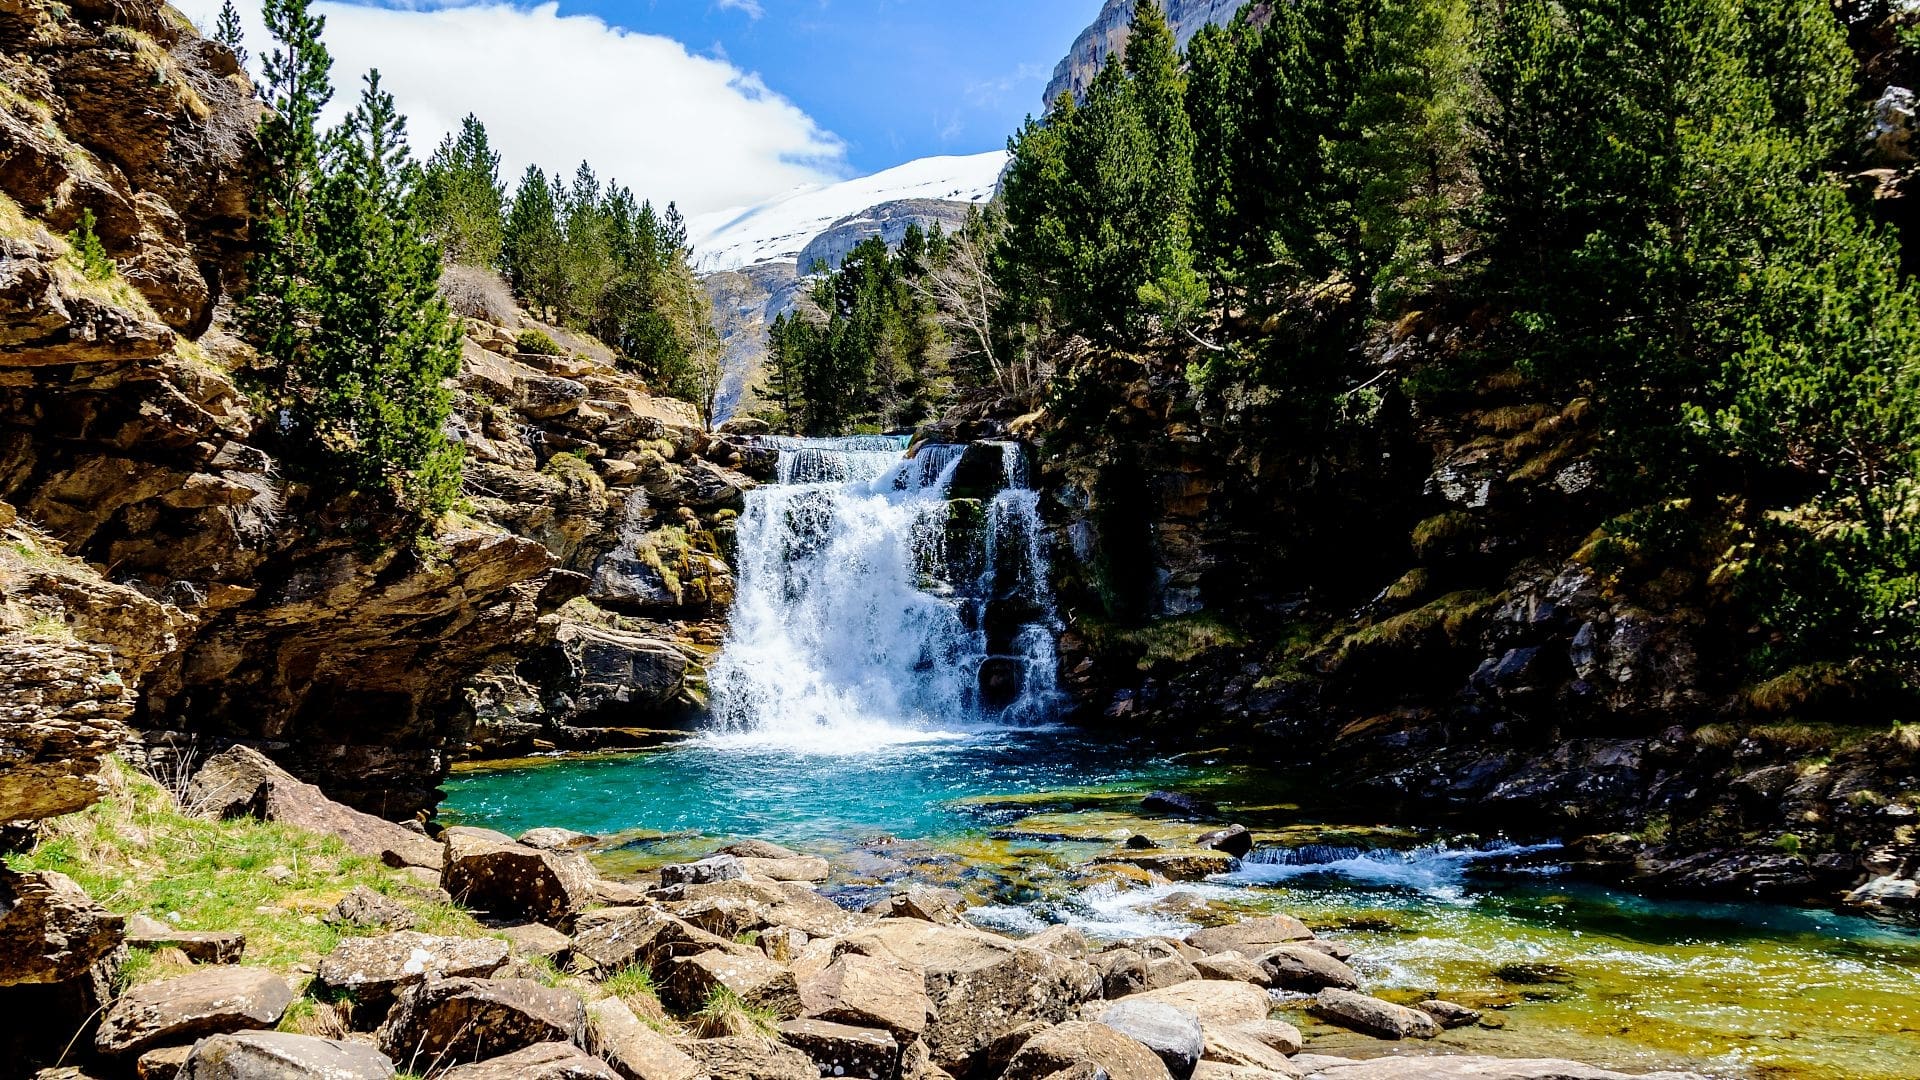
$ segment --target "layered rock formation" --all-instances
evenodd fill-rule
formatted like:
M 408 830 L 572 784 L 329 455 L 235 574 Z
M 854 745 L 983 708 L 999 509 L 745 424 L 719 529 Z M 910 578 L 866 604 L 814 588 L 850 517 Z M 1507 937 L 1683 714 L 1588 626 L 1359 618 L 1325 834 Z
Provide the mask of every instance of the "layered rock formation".
M 1094 22 L 1076 38 L 1067 56 L 1058 63 L 1043 96 L 1042 105 L 1048 109 L 1065 93 L 1079 100 L 1110 57 L 1123 53 L 1135 0 L 1106 0 Z M 1204 25 L 1227 23 L 1249 0 L 1161 0 L 1178 45 L 1182 48 Z M 1255 0 L 1263 7 L 1266 0 Z

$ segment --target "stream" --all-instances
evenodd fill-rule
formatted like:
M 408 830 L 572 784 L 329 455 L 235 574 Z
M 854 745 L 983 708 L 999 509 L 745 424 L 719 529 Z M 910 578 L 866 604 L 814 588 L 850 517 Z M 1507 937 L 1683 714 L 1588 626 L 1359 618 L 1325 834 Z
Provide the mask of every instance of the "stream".
M 1920 1075 L 1920 935 L 1816 909 L 1657 900 L 1573 881 L 1554 866 L 1552 837 L 1462 836 L 1372 822 L 1230 752 L 1175 756 L 1046 724 L 1057 704 L 1052 647 L 1057 630 L 1037 505 L 1017 446 L 925 447 L 910 459 L 897 439 L 784 442 L 778 483 L 752 492 L 741 519 L 738 591 L 729 640 L 712 668 L 713 724 L 679 745 L 642 753 L 461 767 L 447 784 L 446 819 L 514 832 L 553 825 L 601 837 L 589 852 L 606 873 L 621 874 L 703 855 L 729 838 L 760 837 L 828 858 L 834 872 L 824 891 L 856 908 L 910 881 L 956 887 L 969 897 L 973 922 L 1017 935 L 1065 922 L 1098 939 L 1187 932 L 1244 915 L 1283 910 L 1353 947 L 1367 990 L 1393 1000 L 1437 995 L 1485 1010 L 1487 1021 L 1414 1048 L 1372 1041 L 1293 1015 L 1317 1053 L 1462 1052 L 1571 1057 L 1619 1069 L 1692 1068 L 1712 1077 L 1809 1080 L 1909 1080 Z M 1174 847 L 1213 827 L 1145 813 L 1140 799 L 1158 788 L 1209 798 L 1255 834 L 1256 850 L 1226 873 L 1173 884 L 1093 860 L 1135 834 Z

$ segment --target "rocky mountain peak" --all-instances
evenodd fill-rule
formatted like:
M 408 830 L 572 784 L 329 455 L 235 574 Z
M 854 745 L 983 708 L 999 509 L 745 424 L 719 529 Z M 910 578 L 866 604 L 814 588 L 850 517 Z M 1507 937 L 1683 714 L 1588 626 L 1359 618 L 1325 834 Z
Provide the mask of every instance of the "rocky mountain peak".
M 1108 58 L 1124 50 L 1135 0 L 1106 0 L 1096 20 L 1077 37 L 1068 54 L 1057 65 L 1043 97 L 1043 107 L 1050 107 L 1064 92 L 1080 98 Z M 1250 0 L 1161 0 L 1178 43 L 1182 48 L 1202 26 L 1229 21 Z

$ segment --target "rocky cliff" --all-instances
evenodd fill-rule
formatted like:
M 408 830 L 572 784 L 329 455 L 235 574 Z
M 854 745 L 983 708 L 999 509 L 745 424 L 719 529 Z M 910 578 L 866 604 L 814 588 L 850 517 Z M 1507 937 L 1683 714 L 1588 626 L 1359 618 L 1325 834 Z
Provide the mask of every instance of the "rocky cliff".
M 1106 0 L 1094 22 L 1076 38 L 1067 55 L 1057 65 L 1043 96 L 1042 106 L 1049 109 L 1064 93 L 1080 99 L 1109 57 L 1123 53 L 1135 0 Z M 1226 24 L 1242 7 L 1247 6 L 1248 0 L 1161 0 L 1179 46 L 1183 48 L 1196 32 L 1208 24 Z
M 373 506 L 321 498 L 274 460 L 272 434 L 243 389 L 259 357 L 225 330 L 243 265 L 259 106 L 234 57 L 162 3 L 0 4 L 0 531 L 0 822 L 69 811 L 93 798 L 92 763 L 111 748 L 150 752 L 156 770 L 234 739 L 253 743 L 354 806 L 401 817 L 433 805 L 448 757 L 467 748 L 469 726 L 509 712 L 534 728 L 578 717 L 652 723 L 697 692 L 698 650 L 713 635 L 687 628 L 725 603 L 727 574 L 720 558 L 729 506 L 750 482 L 725 466 L 742 463 L 741 449 L 708 439 L 688 407 L 653 397 L 599 345 L 526 320 L 495 281 L 450 275 L 450 299 L 470 318 L 453 432 L 468 451 L 464 507 L 416 538 Z M 622 662 L 647 673 L 638 701 L 581 689 Z M 86 258 L 86 219 L 111 266 Z

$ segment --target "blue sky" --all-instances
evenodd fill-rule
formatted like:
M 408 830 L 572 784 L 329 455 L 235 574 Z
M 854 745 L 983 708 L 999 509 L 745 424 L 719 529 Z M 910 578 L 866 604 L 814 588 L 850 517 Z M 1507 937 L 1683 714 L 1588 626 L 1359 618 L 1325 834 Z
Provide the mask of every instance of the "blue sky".
M 590 11 L 615 24 L 676 38 L 695 50 L 724 56 L 741 68 L 759 73 L 770 88 L 792 100 L 847 144 L 849 163 L 862 174 L 920 157 L 998 149 L 1028 113 L 1037 111 L 1053 66 L 1099 11 L 1101 0 L 592 0 L 582 4 L 562 3 L 561 11 Z

